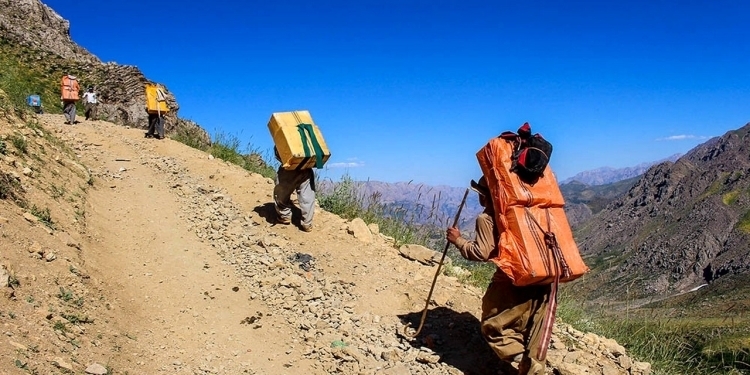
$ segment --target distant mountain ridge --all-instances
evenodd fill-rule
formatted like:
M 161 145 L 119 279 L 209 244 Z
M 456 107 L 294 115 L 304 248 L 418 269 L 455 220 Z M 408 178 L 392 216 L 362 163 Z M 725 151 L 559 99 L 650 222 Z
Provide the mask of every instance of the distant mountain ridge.
M 629 190 L 649 167 L 664 162 L 671 162 L 677 160 L 681 154 L 675 154 L 667 158 L 653 162 L 642 163 L 634 167 L 618 168 L 604 167 L 582 172 L 566 180 L 559 185 L 566 202 L 566 212 L 571 225 L 576 227 L 592 217 L 612 201 Z M 361 195 L 368 196 L 378 192 L 381 202 L 393 207 L 397 206 L 421 212 L 415 216 L 417 222 L 424 223 L 427 219 L 434 220 L 437 215 L 443 221 L 455 214 L 465 188 L 461 188 L 444 185 L 431 186 L 422 183 L 402 182 L 390 183 L 378 181 L 361 181 L 356 184 Z M 471 226 L 465 222 L 480 213 L 483 209 L 479 204 L 476 194 L 470 193 L 462 215 L 464 225 Z
M 402 182 L 391 183 L 370 180 L 353 182 L 356 190 L 363 201 L 367 203 L 376 198 L 379 203 L 391 209 L 407 212 L 406 220 L 419 224 L 431 224 L 443 226 L 454 218 L 466 188 L 443 185 L 432 186 L 420 183 Z M 473 230 L 473 218 L 480 213 L 483 209 L 479 204 L 476 194 L 470 193 L 462 211 L 460 227 Z M 336 183 L 329 181 L 321 181 L 318 188 L 323 192 L 329 191 Z
M 632 167 L 619 168 L 605 167 L 584 171 L 562 181 L 561 184 L 577 181 L 589 185 L 603 185 L 617 182 L 629 179 L 641 175 L 647 171 L 651 166 L 667 161 L 674 162 L 683 154 L 678 153 L 666 158 L 653 162 L 645 162 Z

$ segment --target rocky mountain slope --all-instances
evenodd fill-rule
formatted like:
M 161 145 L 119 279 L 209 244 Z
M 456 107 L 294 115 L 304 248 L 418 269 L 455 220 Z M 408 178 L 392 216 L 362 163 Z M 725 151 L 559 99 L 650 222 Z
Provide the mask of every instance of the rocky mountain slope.
M 0 0 L 0 52 L 21 65 L 23 69 L 34 72 L 41 77 L 37 87 L 28 88 L 42 94 L 43 103 L 49 107 L 59 106 L 59 81 L 64 74 L 75 74 L 79 79 L 82 89 L 90 85 L 95 86 L 100 98 L 99 118 L 124 125 L 143 128 L 147 127 L 147 114 L 144 109 L 145 98 L 144 85 L 150 81 L 137 67 L 110 62 L 102 63 L 97 57 L 73 42 L 70 36 L 70 24 L 52 9 L 38 0 Z M 195 123 L 178 117 L 179 106 L 173 94 L 167 90 L 168 102 L 171 110 L 166 116 L 165 129 L 166 133 L 186 132 L 198 137 L 206 143 L 210 141 L 208 134 Z
M 589 185 L 581 182 L 575 181 L 560 184 L 561 191 L 565 200 L 565 210 L 569 223 L 574 229 L 591 218 L 606 207 L 610 203 L 624 194 L 640 179 L 640 175 L 628 179 L 607 184 L 601 185 Z
M 673 163 L 667 162 L 653 167 L 623 196 L 615 201 L 578 231 L 579 246 L 590 262 L 602 275 L 606 274 L 605 285 L 597 285 L 595 295 L 652 297 L 678 294 L 704 284 L 736 283 L 750 273 L 750 124 L 700 145 Z
M 315 231 L 306 234 L 293 226 L 274 226 L 271 201 L 272 181 L 169 139 L 161 141 L 144 139 L 140 131 L 97 120 L 66 127 L 60 114 L 14 119 L 12 112 L 0 117 L 0 189 L 3 193 L 0 202 L 0 315 L 5 339 L 0 345 L 0 373 L 172 374 L 513 374 L 513 367 L 503 367 L 479 336 L 477 316 L 482 292 L 445 276 L 440 276 L 425 329 L 415 340 L 402 335 L 406 324 L 417 324 L 435 267 L 413 253 L 410 260 L 399 254 L 391 239 L 358 220 L 347 221 L 316 208 Z M 618 343 L 557 324 L 548 359 L 550 370 L 560 374 L 648 374 L 650 365 L 632 360 Z

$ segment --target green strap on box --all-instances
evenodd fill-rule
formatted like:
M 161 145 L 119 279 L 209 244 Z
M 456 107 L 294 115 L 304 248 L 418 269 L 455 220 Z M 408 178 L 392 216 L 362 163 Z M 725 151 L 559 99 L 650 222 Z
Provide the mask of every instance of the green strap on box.
M 314 131 L 313 125 L 303 123 L 297 125 L 302 141 L 303 148 L 305 155 L 305 159 L 298 165 L 297 169 L 302 169 L 307 163 L 307 162 L 313 155 L 308 144 L 308 134 L 314 151 L 314 156 L 316 160 L 315 164 L 315 168 L 320 169 L 323 167 L 323 151 L 318 141 Z

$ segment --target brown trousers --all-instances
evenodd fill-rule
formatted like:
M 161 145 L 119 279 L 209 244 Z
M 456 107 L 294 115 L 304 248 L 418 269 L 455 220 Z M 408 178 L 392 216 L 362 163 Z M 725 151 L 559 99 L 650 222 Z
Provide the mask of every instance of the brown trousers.
M 482 315 L 481 330 L 484 337 L 490 346 L 501 359 L 510 362 L 519 354 L 523 354 L 523 358 L 519 367 L 519 375 L 545 375 L 545 361 L 539 361 L 539 352 L 542 327 L 548 304 L 550 285 L 517 287 L 503 274 L 501 277 L 495 276 L 482 299 Z
M 84 112 L 86 120 L 87 119 L 97 120 L 97 111 L 98 103 L 90 103 L 86 102 L 84 108 Z

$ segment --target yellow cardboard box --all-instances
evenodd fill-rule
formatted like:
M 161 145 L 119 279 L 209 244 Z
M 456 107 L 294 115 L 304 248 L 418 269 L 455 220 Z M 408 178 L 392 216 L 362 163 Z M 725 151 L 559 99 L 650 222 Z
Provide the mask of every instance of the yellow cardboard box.
M 166 101 L 166 94 L 163 88 L 154 84 L 146 84 L 145 90 L 146 92 L 146 103 L 147 109 L 149 113 L 165 113 L 169 111 L 169 108 Z
M 273 113 L 268 123 L 268 127 L 278 152 L 283 168 L 292 170 L 296 169 L 321 168 L 330 157 L 330 152 L 320 130 L 313 121 L 309 112 L 304 110 L 298 111 Z

